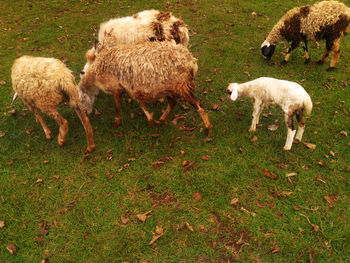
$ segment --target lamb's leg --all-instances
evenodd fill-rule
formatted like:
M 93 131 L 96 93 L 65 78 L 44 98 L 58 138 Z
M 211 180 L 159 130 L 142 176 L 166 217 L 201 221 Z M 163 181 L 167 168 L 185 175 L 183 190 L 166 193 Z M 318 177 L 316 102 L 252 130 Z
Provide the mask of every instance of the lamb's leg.
M 323 54 L 320 60 L 316 62 L 320 65 L 324 63 L 326 58 L 328 57 L 330 52 L 332 50 L 332 46 L 334 44 L 327 39 L 326 40 L 326 49 L 325 49 Z
M 65 142 L 65 138 L 68 131 L 68 121 L 61 116 L 57 111 L 58 110 L 54 110 L 50 112 L 48 112 L 48 115 L 55 119 L 58 124 L 60 128 L 59 130 L 58 141 L 59 146 L 63 146 L 64 142 Z
M 167 97 L 168 103 L 168 104 L 167 108 L 160 118 L 159 121 L 163 123 L 165 122 L 167 118 L 174 108 L 176 104 L 176 100 L 173 97 L 169 96 Z
M 115 128 L 119 127 L 119 126 L 121 123 L 120 115 L 121 109 L 121 99 L 123 92 L 121 91 L 119 91 L 113 94 L 115 102 L 116 115 L 114 125 Z
M 288 50 L 286 55 L 285 56 L 284 60 L 282 61 L 282 65 L 287 63 L 289 61 L 291 54 L 291 52 L 299 46 L 299 42 L 292 42 L 291 46 Z
M 34 108 L 34 113 L 36 118 L 36 122 L 39 122 L 41 125 L 44 131 L 46 138 L 46 139 L 50 140 L 52 139 L 52 135 L 50 130 L 47 126 L 42 117 L 40 114 L 39 110 L 35 109 Z
M 141 101 L 139 101 L 139 104 L 141 108 L 144 112 L 148 120 L 148 122 L 149 126 L 153 126 L 155 123 L 153 116 L 153 113 L 150 113 L 146 107 L 145 103 Z
M 292 114 L 285 114 L 285 120 L 287 127 L 287 135 L 286 142 L 283 148 L 283 150 L 288 151 L 291 149 L 293 141 L 296 131 L 295 126 L 294 128 L 294 123 L 293 119 L 294 113 Z
M 87 141 L 88 146 L 86 150 L 87 152 L 91 152 L 94 150 L 95 146 L 93 136 L 93 132 L 89 118 L 88 118 L 85 110 L 83 110 L 83 107 L 79 106 L 73 109 L 75 110 L 75 111 L 82 123 L 84 127 L 86 133 Z
M 305 120 L 303 115 L 303 111 L 302 110 L 298 110 L 296 114 L 296 116 L 298 123 L 298 128 L 295 138 L 297 141 L 301 141 L 302 139 L 303 133 L 305 129 Z
M 252 119 L 251 128 L 250 126 L 249 132 L 255 132 L 256 130 L 256 126 L 259 122 L 259 117 L 262 111 L 264 106 L 261 100 L 254 100 L 254 107 L 252 115 L 253 118 Z
M 335 67 L 340 57 L 340 49 L 339 51 L 340 38 L 338 38 L 338 39 L 334 41 L 333 47 L 332 49 L 333 53 L 330 65 L 328 69 L 327 70 L 327 71 L 331 71 L 334 70 Z

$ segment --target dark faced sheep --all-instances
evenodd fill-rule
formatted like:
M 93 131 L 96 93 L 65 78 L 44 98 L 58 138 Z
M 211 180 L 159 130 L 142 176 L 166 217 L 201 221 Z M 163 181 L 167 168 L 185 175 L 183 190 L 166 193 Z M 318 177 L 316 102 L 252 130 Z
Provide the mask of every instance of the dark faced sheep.
M 202 118 L 206 129 L 210 136 L 212 128 L 207 114 L 199 101 L 194 94 L 194 78 L 198 69 L 197 61 L 185 46 L 166 41 L 164 42 L 147 42 L 136 45 L 124 45 L 112 47 L 102 47 L 98 52 L 95 60 L 90 66 L 79 83 L 79 87 L 80 97 L 86 109 L 91 112 L 97 89 L 100 89 L 106 93 L 113 95 L 115 99 L 116 109 L 116 113 L 115 123 L 117 127 L 121 122 L 120 118 L 121 96 L 124 91 L 128 92 L 130 96 L 138 101 L 148 120 L 149 124 L 153 124 L 154 120 L 152 114 L 148 112 L 145 103 L 161 99 L 167 97 L 169 103 L 167 108 L 160 118 L 160 122 L 164 122 L 176 104 L 176 97 L 180 97 L 194 106 Z
M 12 86 L 15 92 L 14 100 L 17 94 L 35 115 L 36 121 L 40 123 L 45 133 L 47 139 L 52 139 L 52 135 L 50 130 L 39 113 L 43 112 L 55 119 L 60 127 L 59 132 L 58 143 L 61 147 L 64 144 L 66 135 L 68 131 L 68 122 L 58 113 L 57 108 L 59 104 L 65 101 L 69 102 L 69 105 L 74 109 L 81 121 L 85 129 L 88 143 L 87 151 L 90 152 L 94 149 L 93 132 L 90 122 L 82 105 L 79 99 L 79 95 L 75 80 L 70 70 L 66 67 L 64 63 L 59 60 L 52 58 L 35 57 L 27 56 L 23 56 L 15 60 L 12 69 Z
M 292 51 L 299 46 L 300 42 L 304 42 L 305 59 L 305 63 L 309 63 L 310 59 L 307 43 L 309 41 L 315 41 L 326 40 L 326 48 L 318 64 L 323 64 L 331 51 L 333 51 L 333 54 L 328 71 L 333 70 L 340 57 L 340 52 L 339 48 L 340 40 L 344 33 L 349 32 L 350 18 L 350 9 L 342 3 L 335 1 L 323 1 L 310 5 L 301 7 L 297 7 L 290 10 L 283 16 L 273 28 L 261 46 L 264 58 L 270 59 L 274 52 L 276 44 L 282 41 L 291 42 L 291 46 L 288 51 L 282 63 L 286 63 L 289 59 Z

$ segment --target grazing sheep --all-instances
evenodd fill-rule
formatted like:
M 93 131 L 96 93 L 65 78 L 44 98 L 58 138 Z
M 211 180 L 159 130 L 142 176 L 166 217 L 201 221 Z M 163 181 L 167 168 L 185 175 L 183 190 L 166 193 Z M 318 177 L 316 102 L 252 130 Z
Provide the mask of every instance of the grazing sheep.
M 152 41 L 174 41 L 178 44 L 181 44 L 187 46 L 189 41 L 188 28 L 181 19 L 174 17 L 171 13 L 155 10 L 146 10 L 130 16 L 110 20 L 101 24 L 98 36 L 98 41 L 103 45 L 107 45 L 112 46 L 126 44 L 137 44 Z M 81 78 L 95 58 L 96 54 L 96 49 L 94 46 L 92 49 L 88 50 L 86 54 L 87 62 L 84 68 L 81 72 Z
M 252 123 L 249 131 L 253 133 L 256 129 L 256 126 L 259 122 L 259 117 L 264 107 L 270 104 L 277 104 L 281 107 L 285 114 L 285 120 L 288 130 L 286 142 L 283 149 L 287 151 L 291 149 L 294 136 L 296 132 L 293 119 L 294 115 L 296 116 L 298 123 L 298 130 L 295 139 L 301 141 L 305 126 L 305 121 L 303 115 L 303 110 L 305 109 L 306 114 L 309 115 L 312 109 L 312 102 L 309 95 L 307 93 L 300 85 L 294 82 L 265 77 L 262 77 L 242 84 L 234 83 L 228 85 L 227 92 L 233 102 L 239 97 L 243 96 L 251 98 L 253 101 L 254 106 Z
M 60 103 L 64 101 L 69 101 L 69 105 L 74 109 L 81 121 L 85 129 L 88 143 L 87 151 L 90 152 L 94 150 L 93 132 L 90 122 L 83 107 L 79 99 L 79 94 L 74 77 L 70 71 L 63 62 L 53 58 L 34 57 L 28 56 L 23 56 L 15 60 L 12 69 L 12 87 L 15 92 L 14 99 L 19 96 L 23 101 L 35 115 L 36 121 L 40 123 L 45 133 L 47 139 L 52 139 L 52 134 L 40 114 L 40 110 L 55 119 L 60 127 L 59 132 L 58 143 L 61 147 L 64 143 L 66 134 L 68 131 L 68 122 L 57 112 L 57 108 Z
M 299 46 L 300 42 L 304 42 L 305 60 L 305 64 L 309 63 L 310 59 L 308 51 L 307 41 L 318 41 L 324 39 L 326 40 L 326 48 L 318 64 L 323 64 L 331 51 L 333 51 L 333 55 L 327 72 L 333 70 L 340 57 L 340 52 L 339 48 L 340 44 L 340 40 L 343 34 L 349 31 L 350 17 L 350 9 L 342 3 L 335 1 L 321 1 L 311 5 L 301 7 L 297 7 L 290 10 L 283 16 L 273 28 L 261 46 L 263 55 L 266 59 L 270 59 L 274 52 L 276 44 L 282 41 L 292 42 L 290 47 L 282 63 L 286 63 L 289 59 L 292 51 Z
M 145 103 L 167 97 L 169 105 L 158 121 L 164 122 L 174 107 L 176 103 L 175 97 L 180 97 L 195 107 L 203 120 L 205 127 L 210 136 L 212 127 L 208 117 L 200 102 L 194 95 L 194 78 L 198 69 L 197 63 L 197 59 L 193 58 L 188 49 L 182 45 L 177 45 L 171 42 L 144 42 L 146 43 L 135 45 L 124 45 L 112 47 L 101 47 L 95 60 L 88 69 L 86 73 L 81 80 L 78 87 L 81 100 L 88 112 L 91 112 L 97 89 L 100 89 L 105 92 L 114 96 L 117 111 L 115 121 L 117 127 L 120 123 L 121 96 L 125 89 L 130 95 L 130 96 L 138 101 L 147 118 L 150 125 L 154 123 L 153 115 L 148 112 Z

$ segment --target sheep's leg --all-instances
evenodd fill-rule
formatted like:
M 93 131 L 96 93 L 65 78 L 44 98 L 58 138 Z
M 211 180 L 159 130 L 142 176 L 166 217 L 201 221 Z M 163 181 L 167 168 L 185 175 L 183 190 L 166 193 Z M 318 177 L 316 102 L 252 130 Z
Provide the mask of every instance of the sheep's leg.
M 292 43 L 285 56 L 284 61 L 283 59 L 282 64 L 286 64 L 289 60 L 291 55 L 291 52 L 298 47 L 299 43 L 297 42 L 292 42 Z
M 68 121 L 65 119 L 64 119 L 56 110 L 49 113 L 48 112 L 49 116 L 50 116 L 55 119 L 58 124 L 60 128 L 59 131 L 58 142 L 59 146 L 63 146 L 64 142 L 65 142 L 65 138 L 68 131 Z
M 46 139 L 50 140 L 52 139 L 52 135 L 50 130 L 47 126 L 42 117 L 43 116 L 41 116 L 39 111 L 35 109 L 34 112 L 36 118 L 36 122 L 39 122 L 41 125 L 44 131 L 46 138 Z
M 340 57 L 340 51 L 339 49 L 340 39 L 339 37 L 336 41 L 335 39 L 332 49 L 333 53 L 330 65 L 328 69 L 327 70 L 327 71 L 331 71 L 334 70 L 335 66 L 337 63 Z
M 303 48 L 305 53 L 305 59 L 304 64 L 308 64 L 310 61 L 310 56 L 308 51 L 308 47 L 306 37 L 304 37 L 304 41 L 303 39 L 304 44 Z
M 294 128 L 294 123 L 293 119 L 294 113 L 290 114 L 285 114 L 285 120 L 287 127 L 287 135 L 286 142 L 283 148 L 283 150 L 288 151 L 291 149 L 293 141 L 296 131 L 295 126 Z
M 298 123 L 298 128 L 295 138 L 297 141 L 301 141 L 302 139 L 303 133 L 305 129 L 305 120 L 303 115 L 303 111 L 302 110 L 298 110 L 296 114 L 296 116 Z
M 176 100 L 173 97 L 169 96 L 167 98 L 168 102 L 168 104 L 167 108 L 160 118 L 159 121 L 160 122 L 164 123 L 169 115 L 172 111 L 174 108 L 176 104 Z
M 146 107 L 145 103 L 141 101 L 139 101 L 139 104 L 141 108 L 144 112 L 148 120 L 148 122 L 149 126 L 153 126 L 155 123 L 153 116 L 153 113 L 150 113 Z
M 112 125 L 116 128 L 120 126 L 119 125 L 121 124 L 120 114 L 121 110 L 121 101 L 122 93 L 124 92 L 118 92 L 113 94 L 115 102 L 116 115 L 115 118 L 114 125 Z
M 91 152 L 94 150 L 95 146 L 93 136 L 93 132 L 89 118 L 88 118 L 85 110 L 80 106 L 79 106 L 75 108 L 74 109 L 77 115 L 81 121 L 84 127 L 86 133 L 87 141 L 88 146 L 86 150 L 87 152 Z
M 324 63 L 326 58 L 328 57 L 330 52 L 332 49 L 332 42 L 330 42 L 327 38 L 326 41 L 326 48 L 320 60 L 316 63 L 320 65 Z
M 253 118 L 252 119 L 251 128 L 250 126 L 249 132 L 255 132 L 256 130 L 256 126 L 259 122 L 259 117 L 262 111 L 264 106 L 261 100 L 254 100 L 254 107 L 252 115 Z

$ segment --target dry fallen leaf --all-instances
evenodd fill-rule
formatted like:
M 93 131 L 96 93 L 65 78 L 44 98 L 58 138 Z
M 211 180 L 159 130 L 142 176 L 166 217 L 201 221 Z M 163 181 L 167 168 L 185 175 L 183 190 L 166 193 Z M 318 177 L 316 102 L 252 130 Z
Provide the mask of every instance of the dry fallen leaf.
M 331 196 L 324 196 L 324 198 L 330 206 L 330 207 L 334 207 L 334 206 L 339 199 L 339 196 L 333 195 L 329 195 Z
M 35 181 L 38 183 L 42 183 L 44 181 L 40 178 L 39 178 Z
M 195 192 L 193 195 L 193 198 L 196 200 L 200 200 L 198 201 L 202 200 L 202 196 L 199 192 Z
M 311 224 L 311 226 L 312 226 L 314 231 L 317 232 L 319 231 L 319 226 L 314 224 Z
M 7 134 L 4 132 L 0 131 L 0 138 L 5 136 Z
M 268 128 L 268 130 L 273 131 L 277 130 L 279 126 L 278 126 L 274 124 L 273 125 L 269 125 Z
M 220 108 L 220 104 L 216 103 L 213 105 L 212 106 L 212 110 L 219 110 Z
M 316 145 L 314 144 L 309 143 L 305 142 L 302 143 L 308 148 L 314 150 L 316 149 Z
M 273 173 L 267 170 L 263 169 L 262 172 L 264 175 L 275 180 L 277 180 L 278 177 Z
M 46 220 L 42 220 L 41 224 L 40 233 L 42 235 L 47 235 L 49 232 L 49 226 L 47 224 Z
M 271 254 L 272 254 L 276 253 L 280 251 L 280 248 L 277 246 L 273 247 L 272 247 L 268 253 Z
M 341 134 L 347 137 L 348 137 L 348 133 L 347 132 L 342 130 L 340 133 Z
M 208 161 L 210 158 L 210 156 L 206 155 L 202 155 L 202 158 L 201 156 L 202 160 L 204 160 Z
M 95 108 L 94 114 L 97 116 L 100 116 L 102 114 L 99 110 Z
M 159 239 L 159 238 L 163 236 L 164 232 L 162 228 L 163 227 L 156 226 L 156 231 L 154 232 L 156 232 L 149 244 L 151 245 L 155 243 L 155 241 Z
M 238 198 L 234 198 L 230 201 L 230 205 L 236 205 L 238 203 L 239 199 Z
M 251 142 L 256 142 L 258 139 L 257 135 L 256 137 L 255 135 L 251 140 Z
M 125 225 L 129 222 L 129 218 L 127 217 L 121 216 L 121 221 L 123 225 Z
M 0 85 L 5 85 L 7 83 L 4 81 L 0 81 Z
M 143 214 L 139 214 L 135 216 L 140 220 L 140 221 L 145 222 L 147 218 L 148 218 L 152 215 L 148 215 L 153 211 L 151 210 Z
M 0 221 L 0 229 L 4 227 L 5 226 L 5 222 L 4 221 Z
M 194 230 L 192 226 L 191 226 L 186 220 L 185 225 L 189 231 L 194 232 Z
M 212 138 L 206 137 L 206 138 L 202 140 L 205 142 L 209 142 L 213 140 Z
M 8 244 L 6 247 L 6 248 L 11 254 L 15 254 L 16 252 L 16 246 L 12 244 Z

